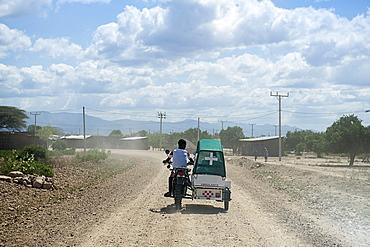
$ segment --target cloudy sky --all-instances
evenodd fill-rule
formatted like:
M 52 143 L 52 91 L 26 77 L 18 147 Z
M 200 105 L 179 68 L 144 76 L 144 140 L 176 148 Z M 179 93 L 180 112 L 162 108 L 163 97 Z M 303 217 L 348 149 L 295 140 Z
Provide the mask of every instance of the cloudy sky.
M 261 124 L 278 124 L 278 99 L 274 95 L 288 96 L 282 98 L 282 123 L 304 129 L 323 131 L 335 121 L 345 114 L 354 114 L 363 120 L 364 125 L 370 125 L 370 113 L 364 113 L 370 106 L 370 0 L 364 0 L 120 0 L 0 0 L 0 105 L 15 106 L 26 111 L 79 112 L 86 106 L 89 115 L 110 119 L 157 120 L 157 112 L 166 112 L 168 122 L 198 118 L 202 121 L 213 122 L 223 121 Z

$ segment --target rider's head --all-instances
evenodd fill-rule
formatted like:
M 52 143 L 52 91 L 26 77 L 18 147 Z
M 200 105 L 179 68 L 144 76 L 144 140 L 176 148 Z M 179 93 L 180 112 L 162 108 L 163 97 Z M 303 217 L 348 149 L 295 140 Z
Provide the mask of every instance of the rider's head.
M 180 139 L 178 142 L 178 147 L 181 149 L 185 149 L 186 147 L 186 141 L 184 139 Z

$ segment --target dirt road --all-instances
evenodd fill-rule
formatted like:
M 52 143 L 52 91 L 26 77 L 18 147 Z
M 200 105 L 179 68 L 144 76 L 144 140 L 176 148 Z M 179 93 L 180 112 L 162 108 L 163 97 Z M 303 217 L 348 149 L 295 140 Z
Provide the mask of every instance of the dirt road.
M 337 239 L 326 229 L 326 225 L 318 226 L 312 219 L 312 215 L 300 211 L 305 209 L 295 204 L 286 196 L 273 190 L 262 181 L 255 178 L 253 173 L 248 173 L 246 169 L 231 162 L 228 168 L 228 177 L 232 182 L 232 201 L 229 211 L 224 211 L 222 203 L 212 201 L 184 200 L 182 211 L 175 211 L 172 198 L 166 198 L 161 195 L 166 191 L 168 171 L 161 165 L 161 161 L 164 157 L 162 153 L 152 152 L 124 152 L 130 155 L 146 155 L 147 159 L 152 161 L 135 168 L 151 175 L 140 181 L 144 186 L 138 190 L 135 197 L 117 209 L 101 223 L 92 228 L 82 239 L 80 246 L 311 246 L 341 246 L 343 242 Z
M 370 198 L 367 192 L 370 187 L 368 180 L 344 176 L 328 169 L 314 168 L 311 164 L 306 166 L 292 162 L 278 162 L 271 160 L 267 163 L 256 163 L 249 159 L 238 157 L 229 157 L 227 163 L 227 177 L 232 181 L 230 209 L 225 211 L 221 202 L 197 200 L 183 200 L 183 208 L 179 211 L 175 210 L 172 198 L 162 197 L 166 191 L 169 172 L 161 163 L 164 158 L 163 152 L 147 151 L 112 150 L 123 164 L 135 164 L 123 172 L 98 184 L 75 191 L 63 199 L 43 207 L 36 212 L 15 218 L 13 224 L 3 224 L 1 233 L 5 236 L 0 246 L 165 246 L 369 246 L 368 233 L 370 232 L 369 207 Z
M 162 153 L 152 153 L 145 153 L 151 157 L 147 159 L 153 159 L 150 169 L 146 168 L 142 171 L 151 173 L 150 179 L 142 181 L 145 185 L 142 190 L 138 191 L 136 198 L 118 208 L 101 224 L 95 226 L 81 242 L 81 246 L 200 246 L 305 246 L 304 242 L 280 226 L 271 216 L 262 211 L 258 205 L 252 201 L 249 194 L 239 185 L 242 181 L 234 181 L 232 174 L 230 172 L 233 188 L 232 205 L 229 211 L 224 211 L 222 202 L 184 200 L 183 209 L 179 212 L 175 210 L 172 198 L 166 198 L 161 195 L 166 191 L 168 171 L 160 164 L 164 157 Z M 130 155 L 139 154 L 130 151 Z

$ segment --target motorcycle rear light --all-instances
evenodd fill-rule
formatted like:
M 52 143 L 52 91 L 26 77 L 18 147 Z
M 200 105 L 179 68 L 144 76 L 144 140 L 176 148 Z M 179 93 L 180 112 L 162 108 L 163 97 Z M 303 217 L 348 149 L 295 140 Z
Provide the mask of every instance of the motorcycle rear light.
M 215 194 L 217 198 L 220 198 L 221 197 L 221 193 L 217 193 Z
M 178 172 L 178 174 L 182 176 L 186 174 L 183 172 Z

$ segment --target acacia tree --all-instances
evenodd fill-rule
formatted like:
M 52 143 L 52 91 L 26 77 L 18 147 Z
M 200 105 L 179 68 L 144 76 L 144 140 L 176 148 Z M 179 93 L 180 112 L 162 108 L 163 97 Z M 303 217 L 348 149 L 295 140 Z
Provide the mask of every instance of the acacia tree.
M 29 117 L 26 115 L 24 110 L 21 110 L 15 107 L 7 106 L 0 106 L 0 129 L 5 129 L 17 131 L 21 131 L 23 129 L 27 127 L 25 119 Z
M 352 114 L 353 115 L 346 115 L 342 117 L 337 121 L 327 128 L 326 133 L 326 139 L 329 146 L 334 152 L 339 153 L 349 153 L 350 157 L 350 161 L 349 165 L 352 166 L 356 155 L 362 152 L 366 142 L 365 128 L 362 124 L 360 119 Z

